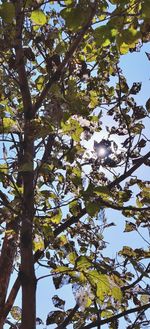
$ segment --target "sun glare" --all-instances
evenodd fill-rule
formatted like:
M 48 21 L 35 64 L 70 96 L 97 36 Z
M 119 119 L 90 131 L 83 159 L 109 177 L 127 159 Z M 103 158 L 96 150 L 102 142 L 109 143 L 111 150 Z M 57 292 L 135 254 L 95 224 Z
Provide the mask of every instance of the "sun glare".
M 98 156 L 100 157 L 104 157 L 106 154 L 106 149 L 102 147 L 100 147 L 97 152 Z

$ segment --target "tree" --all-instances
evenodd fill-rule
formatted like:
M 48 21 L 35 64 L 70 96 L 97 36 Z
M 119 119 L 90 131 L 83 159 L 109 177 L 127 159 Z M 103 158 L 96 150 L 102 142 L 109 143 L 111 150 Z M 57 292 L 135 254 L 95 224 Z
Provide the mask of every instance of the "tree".
M 0 127 L 2 154 L 0 165 L 0 215 L 2 243 L 0 261 L 0 329 L 7 323 L 11 328 L 32 329 L 43 321 L 36 314 L 36 288 L 40 278 L 36 277 L 34 265 L 37 261 L 50 275 L 56 290 L 66 283 L 72 284 L 76 302 L 75 307 L 65 311 L 64 306 L 65 302 L 56 295 L 52 298 L 54 305 L 58 309 L 49 313 L 46 321 L 47 325 L 56 324 L 57 329 L 65 328 L 72 323 L 74 328 L 100 328 L 104 323 L 113 328 L 119 328 L 119 318 L 124 318 L 128 328 L 138 328 L 149 323 L 146 311 L 150 307 L 149 298 L 149 286 L 146 279 L 150 271 L 147 259 L 149 255 L 148 247 L 135 249 L 125 245 L 120 251 L 117 260 L 104 256 L 105 243 L 104 233 L 107 228 L 113 229 L 113 224 L 105 219 L 105 209 L 114 209 L 123 214 L 126 219 L 125 232 L 140 231 L 141 226 L 147 231 L 150 217 L 149 194 L 149 182 L 137 176 L 137 169 L 149 165 L 148 139 L 144 133 L 145 120 L 149 119 L 150 99 L 142 106 L 137 104 L 134 97 L 141 89 L 141 83 L 135 82 L 130 88 L 119 66 L 120 55 L 140 50 L 143 43 L 149 41 L 150 0 L 76 0 L 56 1 L 34 0 L 2 0 L 0 6 L 1 27 L 0 40 L 1 66 L 0 70 L 1 80 L 0 94 L 1 100 Z M 91 139 L 95 132 L 102 132 L 107 124 L 107 135 L 99 141 L 95 140 L 92 152 L 87 149 L 86 141 Z M 22 304 L 21 309 L 13 304 L 21 286 L 22 292 Z M 18 275 L 9 294 L 8 290 L 14 268 L 18 270 Z M 121 152 L 115 140 L 116 136 L 120 138 L 122 147 Z M 10 311 L 15 323 L 7 319 Z M 134 322 L 130 321 L 129 314 L 134 314 Z M 114 77 L 113 84 L 110 77 Z

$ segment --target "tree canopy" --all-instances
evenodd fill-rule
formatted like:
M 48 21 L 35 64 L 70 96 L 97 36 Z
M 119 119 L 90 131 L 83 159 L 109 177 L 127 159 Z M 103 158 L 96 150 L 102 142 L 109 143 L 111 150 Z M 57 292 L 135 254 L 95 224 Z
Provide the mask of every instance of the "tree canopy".
M 110 328 L 119 328 L 119 321 L 122 317 L 127 329 L 139 329 L 150 324 L 148 316 L 150 288 L 148 282 L 150 270 L 148 260 L 150 256 L 149 243 L 144 236 L 149 229 L 150 211 L 150 182 L 138 176 L 139 168 L 147 169 L 150 164 L 149 141 L 145 127 L 150 111 L 150 97 L 144 105 L 136 102 L 136 95 L 142 91 L 142 83 L 136 81 L 130 86 L 120 67 L 120 59 L 122 55 L 140 51 L 144 43 L 150 41 L 150 0 L 75 0 L 57 1 L 35 0 L 1 0 L 0 5 L 0 75 L 1 79 L 0 94 L 0 143 L 1 147 L 0 170 L 0 222 L 1 226 L 0 285 L 0 329 L 6 325 L 10 328 L 33 329 L 39 324 L 54 325 L 56 329 L 72 328 L 80 329 L 101 328 L 105 323 Z M 134 249 L 127 244 L 118 253 L 117 257 L 111 258 L 107 250 L 105 230 L 113 230 L 114 223 L 107 216 L 107 209 L 123 214 L 125 221 L 125 232 L 141 234 L 142 229 L 145 246 Z M 44 320 L 41 314 L 36 314 L 36 288 L 46 276 L 50 276 L 49 291 L 53 283 L 56 290 L 55 295 L 50 294 L 54 307 Z M 74 298 L 74 306 L 66 310 L 65 303 L 67 298 L 61 299 L 57 290 L 69 283 L 72 287 Z M 21 286 L 22 304 L 16 305 L 15 300 Z M 46 273 L 40 278 L 35 270 L 35 263 Z M 18 274 L 15 280 L 12 275 L 14 271 Z M 101 136 L 98 140 L 95 136 Z

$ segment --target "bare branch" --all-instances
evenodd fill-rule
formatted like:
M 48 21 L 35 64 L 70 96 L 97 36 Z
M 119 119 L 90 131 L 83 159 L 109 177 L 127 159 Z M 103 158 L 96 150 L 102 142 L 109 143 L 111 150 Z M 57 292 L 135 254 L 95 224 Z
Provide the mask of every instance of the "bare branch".
M 11 207 L 10 203 L 7 198 L 5 194 L 1 191 L 0 192 L 0 197 L 4 206 L 10 210 L 13 214 L 18 214 L 18 212 L 12 207 Z
M 128 290 L 134 287 L 135 287 L 135 285 L 139 283 L 145 275 L 146 277 L 150 269 L 150 265 L 149 263 L 145 271 L 143 271 L 143 273 L 133 282 L 129 285 L 127 286 L 122 287 L 121 290 L 123 291 Z

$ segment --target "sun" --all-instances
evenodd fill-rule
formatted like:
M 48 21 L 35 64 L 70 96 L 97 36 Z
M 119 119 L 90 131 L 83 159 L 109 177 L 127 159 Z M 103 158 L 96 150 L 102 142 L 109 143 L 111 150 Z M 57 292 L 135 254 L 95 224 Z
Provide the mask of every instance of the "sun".
M 100 157 L 105 157 L 106 153 L 106 149 L 103 147 L 99 147 L 97 151 L 97 155 Z

